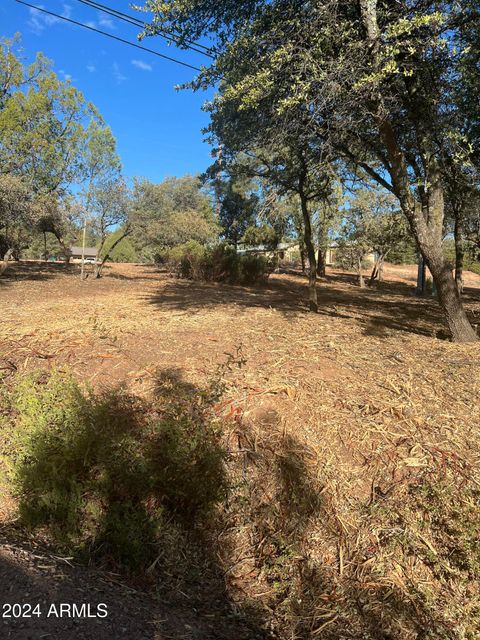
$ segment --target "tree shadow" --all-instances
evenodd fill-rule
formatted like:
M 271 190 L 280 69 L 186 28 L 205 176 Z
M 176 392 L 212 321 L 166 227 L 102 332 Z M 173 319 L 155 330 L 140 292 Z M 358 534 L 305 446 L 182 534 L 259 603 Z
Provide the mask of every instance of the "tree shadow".
M 287 314 L 292 313 L 300 313 L 305 311 L 302 299 L 298 297 L 299 290 L 297 286 L 285 282 L 263 283 L 252 287 L 231 285 L 222 283 L 209 283 L 177 279 L 168 281 L 159 293 L 145 298 L 149 303 L 165 310 L 185 311 L 191 313 L 198 313 L 204 310 L 222 305 L 234 305 L 240 308 L 275 308 Z
M 22 281 L 29 281 L 40 282 L 57 278 L 67 274 L 72 275 L 80 275 L 80 266 L 76 264 L 55 263 L 51 262 L 18 261 L 20 262 L 11 262 L 5 272 L 0 278 L 0 286 L 4 284 L 6 285 Z
M 160 611 L 149 609 L 143 598 L 112 583 L 106 583 L 100 575 L 78 566 L 74 567 L 58 561 L 49 551 L 17 539 L 15 545 L 11 544 L 10 536 L 0 535 L 0 602 L 2 606 L 2 638 L 14 640 L 29 640 L 33 638 L 51 637 L 61 640 L 96 638 L 100 640 L 109 640 L 121 634 L 141 640 L 155 640 L 156 618 L 160 619 Z M 72 618 L 65 605 L 77 605 L 81 615 Z M 103 616 L 104 607 L 98 608 L 99 604 L 106 605 L 107 617 L 96 617 L 99 613 Z M 89 605 L 90 618 L 86 610 L 82 612 L 81 608 L 83 604 Z M 64 609 L 60 617 L 60 606 L 63 602 Z M 16 605 L 12 613 L 8 605 Z
M 260 594 L 266 611 L 270 613 L 275 637 L 285 638 L 337 640 L 341 638 L 364 638 L 368 640 L 405 640 L 409 638 L 450 637 L 448 625 L 440 610 L 416 585 L 398 576 L 397 559 L 387 545 L 383 554 L 381 549 L 373 548 L 371 532 L 367 521 L 358 529 L 345 526 L 347 498 L 339 501 L 330 483 L 322 478 L 314 452 L 292 434 L 285 434 L 279 422 L 270 424 L 267 434 L 252 423 L 238 426 L 239 446 L 248 462 L 242 462 L 237 458 L 237 476 L 242 476 L 237 502 L 230 507 L 230 518 L 248 531 L 249 547 L 236 552 L 240 557 L 254 549 L 254 557 L 242 575 L 235 576 L 245 593 L 256 592 L 255 582 L 251 577 L 251 567 L 255 567 L 257 581 L 262 581 Z M 399 518 L 396 502 L 379 506 L 383 515 L 369 524 L 382 532 L 382 519 L 389 508 L 391 521 L 396 524 Z
M 125 281 L 143 281 L 157 277 L 168 275 L 168 273 L 163 269 L 154 265 L 146 264 L 132 264 L 128 263 L 129 271 L 127 274 L 121 273 L 113 268 L 113 263 L 105 263 L 102 277 Z
M 404 283 L 383 283 L 380 288 L 361 288 L 351 283 L 352 276 L 348 274 L 334 274 L 329 276 L 327 284 L 319 283 L 318 290 L 319 315 L 354 320 L 360 323 L 366 335 L 374 335 L 378 337 L 387 337 L 391 331 L 418 334 L 428 336 L 436 335 L 437 330 L 444 327 L 443 315 L 435 298 L 420 298 L 415 296 L 413 288 Z M 242 310 L 261 308 L 265 309 L 274 308 L 289 318 L 307 312 L 307 285 L 305 277 L 300 275 L 271 277 L 268 283 L 251 287 L 237 286 L 181 280 L 169 280 L 159 292 L 144 299 L 161 310 L 195 314 L 224 305 L 230 305 Z M 466 304 L 476 304 L 480 299 L 480 291 L 469 290 L 465 298 Z
M 368 535 L 374 525 L 380 533 L 398 521 L 397 503 L 383 497 L 379 517 L 365 511 L 360 530 L 344 524 L 349 497 L 336 490 L 325 476 L 317 453 L 294 433 L 287 433 L 275 408 L 228 425 L 213 418 L 212 409 L 219 395 L 214 385 L 202 389 L 184 380 L 181 370 L 171 369 L 156 372 L 152 397 L 148 402 L 140 401 L 121 389 L 95 395 L 83 393 L 76 384 L 39 379 L 24 398 L 22 412 L 22 439 L 28 443 L 17 459 L 17 486 L 20 490 L 22 522 L 53 537 L 57 556 L 69 556 L 72 549 L 90 564 L 89 570 L 76 567 L 44 574 L 50 561 L 35 551 L 43 566 L 25 569 L 0 557 L 0 593 L 7 602 L 28 592 L 30 601 L 107 602 L 113 616 L 90 627 L 44 627 L 57 638 L 111 638 L 123 635 L 140 640 L 163 638 L 198 640 L 259 640 L 267 637 L 306 640 L 362 637 L 368 640 L 406 640 L 413 637 L 448 637 L 441 615 L 414 585 L 390 579 L 396 576 L 391 548 L 386 548 L 376 567 L 372 560 L 382 553 L 380 537 Z M 99 587 L 101 576 L 121 577 L 129 586 L 156 594 L 155 602 L 146 595 L 136 595 L 131 603 L 120 590 Z M 38 632 L 37 620 L 23 622 L 10 637 L 23 640 L 23 629 Z M 382 568 L 388 580 L 381 581 L 377 568 Z
M 102 278 L 106 279 L 121 280 L 128 280 L 136 282 L 144 282 L 142 281 L 167 277 L 170 275 L 168 271 L 160 266 L 152 264 L 134 263 L 120 263 L 106 262 L 103 268 Z M 127 267 L 127 272 L 123 273 L 117 268 Z
M 129 584 L 156 593 L 166 612 L 166 627 L 173 629 L 171 638 L 263 638 L 262 621 L 244 613 L 230 598 L 225 588 L 224 568 L 219 565 L 215 541 L 218 505 L 225 499 L 227 491 L 224 450 L 219 429 L 211 420 L 210 411 L 215 394 L 213 389 L 199 389 L 184 380 L 179 370 L 165 370 L 155 375 L 155 388 L 150 402 L 140 401 L 121 389 L 98 394 L 85 394 L 75 383 L 53 378 L 37 380 L 25 393 L 22 418 L 24 448 L 17 454 L 15 484 L 20 497 L 19 512 L 22 525 L 34 531 L 46 531 L 59 553 L 73 553 L 78 560 L 122 576 Z M 172 614 L 165 610 L 167 605 L 186 622 L 175 626 Z

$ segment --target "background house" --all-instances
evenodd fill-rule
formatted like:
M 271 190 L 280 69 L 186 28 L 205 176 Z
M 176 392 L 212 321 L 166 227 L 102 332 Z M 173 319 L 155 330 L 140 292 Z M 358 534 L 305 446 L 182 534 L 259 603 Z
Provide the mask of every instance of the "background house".
M 237 252 L 242 255 L 250 253 L 258 255 L 263 255 L 270 259 L 277 255 L 280 262 L 295 263 L 300 261 L 300 248 L 298 243 L 279 243 L 275 251 L 263 245 L 251 246 L 239 242 Z M 337 255 L 339 248 L 337 242 L 332 242 L 326 250 L 326 265 L 330 267 L 334 266 L 337 262 Z M 374 252 L 369 252 L 363 260 L 368 264 L 372 264 L 376 261 Z
M 84 256 L 86 261 L 91 262 L 95 262 L 97 258 L 98 252 L 97 248 L 93 247 L 85 247 L 84 251 L 81 247 L 70 247 L 70 255 L 72 261 L 81 261 L 82 257 L 82 251 L 84 252 Z

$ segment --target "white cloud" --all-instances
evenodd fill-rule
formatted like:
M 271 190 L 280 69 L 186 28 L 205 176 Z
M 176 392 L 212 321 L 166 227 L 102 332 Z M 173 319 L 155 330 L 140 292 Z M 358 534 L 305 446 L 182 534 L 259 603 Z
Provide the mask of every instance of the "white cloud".
M 71 74 L 66 73 L 63 69 L 60 69 L 58 73 L 62 76 L 65 81 L 71 81 L 72 79 L 72 78 Z
M 131 64 L 142 70 L 148 71 L 152 71 L 153 69 L 152 65 L 149 64 L 141 60 L 136 59 L 132 59 L 134 60 L 131 60 Z
M 27 23 L 30 29 L 35 33 L 39 35 L 47 28 L 63 21 L 55 16 L 43 13 L 34 8 L 30 8 L 29 11 L 30 17 Z M 70 5 L 64 4 L 63 7 L 62 16 L 68 18 L 72 15 L 72 10 Z M 41 8 L 45 7 L 42 5 L 37 5 Z
M 106 28 L 114 30 L 115 26 L 113 20 L 101 14 L 99 14 L 99 20 L 98 22 L 100 26 Z
M 114 62 L 113 65 L 113 73 L 115 80 L 116 78 L 117 83 L 120 83 L 128 79 L 127 78 L 127 77 L 123 75 L 118 64 L 119 63 Z
M 115 25 L 112 19 L 103 15 L 100 12 L 99 15 L 98 21 L 94 21 L 92 20 L 84 22 L 87 26 L 95 29 L 104 28 L 112 30 L 115 30 Z
M 87 71 L 91 72 L 89 73 L 94 73 L 96 70 L 96 68 L 94 64 L 90 63 L 86 66 Z

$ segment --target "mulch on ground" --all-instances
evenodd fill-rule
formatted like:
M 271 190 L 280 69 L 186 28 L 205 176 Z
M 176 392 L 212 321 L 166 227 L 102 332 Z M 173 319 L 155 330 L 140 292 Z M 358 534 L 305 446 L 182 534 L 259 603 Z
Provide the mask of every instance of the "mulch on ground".
M 386 281 L 376 288 L 359 289 L 352 274 L 333 271 L 319 285 L 319 314 L 310 314 L 306 308 L 306 279 L 300 274 L 274 274 L 265 285 L 250 288 L 178 280 L 145 265 L 112 265 L 101 280 L 80 281 L 74 266 L 69 271 L 58 265 L 15 264 L 0 283 L 0 296 L 7 310 L 0 328 L 0 369 L 6 381 L 31 370 L 57 368 L 96 388 L 123 384 L 133 393 L 149 398 L 162 371 L 175 369 L 184 380 L 201 390 L 215 381 L 225 390 L 214 411 L 232 426 L 226 440 L 233 456 L 245 456 L 244 474 L 249 465 L 247 449 L 258 460 L 263 455 L 276 455 L 285 444 L 295 460 L 305 457 L 305 465 L 324 487 L 338 541 L 326 529 L 326 517 L 311 520 L 302 530 L 304 552 L 332 577 L 332 592 L 343 579 L 357 585 L 377 626 L 382 623 L 386 602 L 377 594 L 395 592 L 407 608 L 410 595 L 406 585 L 419 577 L 438 591 L 440 600 L 453 588 L 429 573 L 428 564 L 411 566 L 407 548 L 405 564 L 391 561 L 366 524 L 365 510 L 378 502 L 396 509 L 408 498 L 410 488 L 425 474 L 452 469 L 470 483 L 480 462 L 480 344 L 456 345 L 444 339 L 445 329 L 436 300 L 413 296 L 416 267 L 386 267 Z M 237 560 L 226 575 L 233 602 L 245 593 L 272 608 L 276 595 L 260 569 L 259 558 L 252 562 L 251 532 L 244 523 L 245 540 L 238 539 Z M 480 277 L 468 273 L 464 300 L 472 321 L 480 317 Z M 327 622 L 332 632 L 341 621 L 327 591 L 314 632 Z M 259 504 L 273 504 L 275 490 L 260 478 L 256 490 Z M 465 594 L 452 594 L 450 617 L 454 622 L 464 609 Z M 14 504 L 0 500 L 0 519 L 13 519 Z M 3 551 L 6 567 L 15 565 L 15 551 Z M 414 539 L 434 555 L 434 544 Z M 364 549 L 376 548 L 370 557 L 362 555 Z M 233 529 L 239 524 L 229 513 Z

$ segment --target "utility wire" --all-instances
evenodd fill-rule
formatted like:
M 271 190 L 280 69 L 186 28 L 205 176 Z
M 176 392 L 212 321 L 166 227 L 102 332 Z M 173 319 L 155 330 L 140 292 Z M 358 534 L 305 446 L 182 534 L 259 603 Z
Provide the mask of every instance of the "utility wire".
M 138 25 L 143 27 L 147 26 L 146 23 L 137 18 L 113 8 L 107 6 L 95 0 L 77 0 L 79 1 L 93 6 L 98 9 L 114 13 L 119 17 L 127 18 L 130 21 L 136 21 Z M 179 35 L 160 28 L 155 26 L 156 35 L 162 35 L 163 38 L 167 36 L 176 43 L 178 43 L 180 39 Z M 195 41 L 184 39 L 183 42 L 201 49 L 208 53 L 213 57 L 212 53 L 212 49 Z
M 174 58 L 129 41 L 91 26 L 74 20 L 58 14 L 28 3 L 23 0 L 16 0 L 16 2 L 57 18 L 87 29 L 113 39 L 141 50 L 146 51 L 161 58 L 168 60 L 196 71 L 201 71 L 201 69 L 197 67 Z
M 97 10 L 130 24 L 143 29 L 148 26 L 145 22 L 137 18 L 92 0 L 77 0 L 81 3 L 91 8 L 97 9 Z M 186 44 L 184 45 L 186 49 L 190 49 L 213 59 L 214 57 L 206 46 L 189 40 L 185 40 Z M 157 27 L 153 27 L 155 31 L 155 34 L 165 39 L 178 45 L 179 37 L 168 33 L 168 32 Z

